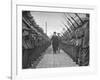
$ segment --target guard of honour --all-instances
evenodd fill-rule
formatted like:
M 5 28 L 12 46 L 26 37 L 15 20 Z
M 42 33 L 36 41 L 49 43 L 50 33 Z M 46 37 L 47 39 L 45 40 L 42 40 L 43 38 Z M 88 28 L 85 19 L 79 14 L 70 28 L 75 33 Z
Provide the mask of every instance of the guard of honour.
M 64 50 L 67 54 L 71 55 L 71 56 L 73 60 L 74 61 L 81 66 L 88 66 L 89 64 L 89 16 L 90 15 L 86 14 L 87 16 L 86 20 L 81 20 L 83 19 L 79 17 L 77 13 L 76 15 L 79 19 L 81 24 L 78 24 L 78 27 L 72 26 L 70 26 L 72 30 L 72 32 L 68 31 L 68 34 L 68 35 L 67 34 L 67 32 L 60 37 L 60 33 L 58 33 L 54 32 L 53 37 L 52 35 L 51 42 L 49 38 L 43 31 L 36 23 L 34 19 L 31 15 L 29 11 L 23 11 L 22 14 L 23 15 L 22 22 L 23 23 L 22 28 L 22 53 L 23 51 L 22 60 L 23 58 L 22 62 L 23 68 L 30 68 L 31 62 L 32 60 L 32 64 L 33 63 L 38 60 L 43 53 L 51 44 L 52 42 L 53 52 L 53 53 L 57 53 L 58 50 L 58 54 L 60 52 L 60 48 Z M 75 20 L 76 24 L 77 24 L 78 20 L 77 23 Z M 69 35 L 69 33 L 72 34 L 70 35 Z M 73 51 L 72 49 L 73 47 Z

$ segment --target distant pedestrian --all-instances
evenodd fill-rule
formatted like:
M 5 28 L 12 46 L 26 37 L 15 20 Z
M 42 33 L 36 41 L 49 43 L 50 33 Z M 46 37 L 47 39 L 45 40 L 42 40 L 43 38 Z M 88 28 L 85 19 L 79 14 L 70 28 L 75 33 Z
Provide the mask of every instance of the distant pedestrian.
M 58 37 L 56 33 L 57 32 L 54 32 L 52 38 L 51 38 L 53 50 L 53 51 L 55 54 L 58 49 Z
M 61 43 L 60 33 L 57 34 L 58 38 L 58 53 L 60 53 L 60 41 Z

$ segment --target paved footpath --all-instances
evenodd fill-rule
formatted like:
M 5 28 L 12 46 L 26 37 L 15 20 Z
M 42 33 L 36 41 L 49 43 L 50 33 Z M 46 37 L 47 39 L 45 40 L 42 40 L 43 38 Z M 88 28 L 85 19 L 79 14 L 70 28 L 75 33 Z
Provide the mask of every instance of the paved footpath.
M 54 54 L 53 53 L 52 47 L 50 46 L 45 52 L 45 54 L 39 63 L 36 68 L 47 68 L 60 67 L 67 67 L 78 66 L 74 63 L 76 62 L 72 62 L 74 61 L 68 56 L 70 55 L 68 55 L 62 50 L 60 50 L 60 53 Z

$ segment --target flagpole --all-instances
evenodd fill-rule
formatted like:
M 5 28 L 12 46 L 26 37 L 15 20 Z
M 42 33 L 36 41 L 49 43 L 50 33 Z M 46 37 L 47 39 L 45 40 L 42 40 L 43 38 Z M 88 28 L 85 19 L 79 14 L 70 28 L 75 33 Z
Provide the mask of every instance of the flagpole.
M 46 33 L 47 35 L 47 20 L 45 23 L 45 27 Z

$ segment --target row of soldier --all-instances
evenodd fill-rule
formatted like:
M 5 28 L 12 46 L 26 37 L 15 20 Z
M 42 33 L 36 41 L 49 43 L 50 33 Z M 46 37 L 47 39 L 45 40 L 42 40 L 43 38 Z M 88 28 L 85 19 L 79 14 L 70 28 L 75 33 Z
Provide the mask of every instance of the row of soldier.
M 76 64 L 79 64 L 81 66 L 85 66 L 89 65 L 89 22 L 86 22 L 83 26 L 77 29 L 71 33 L 71 39 L 68 40 L 68 42 L 67 40 L 65 44 L 68 45 L 70 44 L 71 45 L 75 47 L 76 51 L 74 62 L 75 60 Z M 74 51 L 73 54 L 75 53 Z

